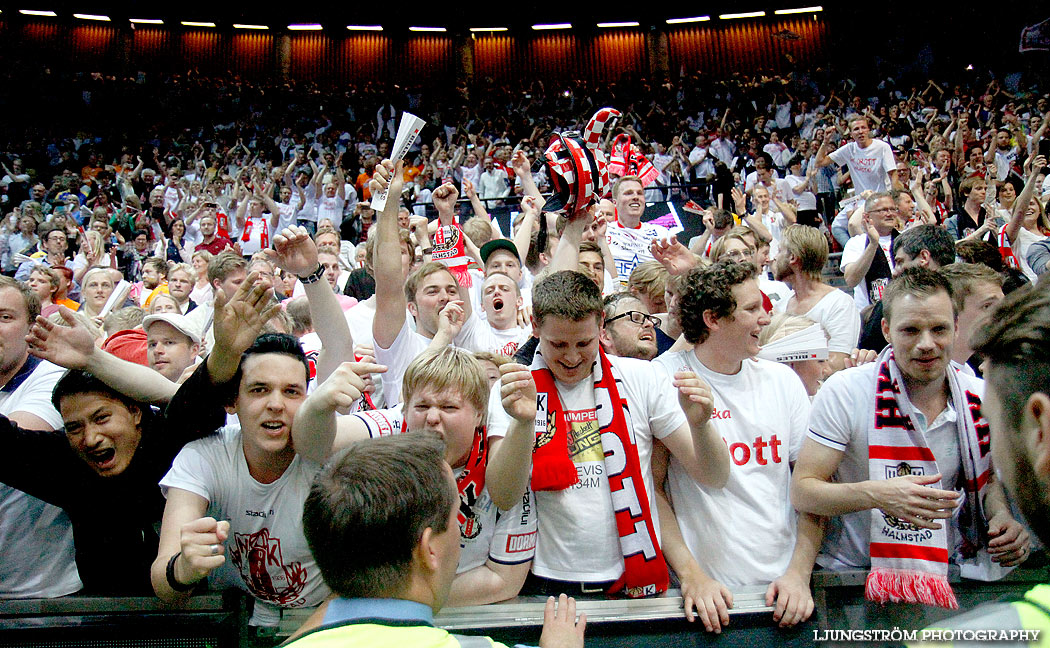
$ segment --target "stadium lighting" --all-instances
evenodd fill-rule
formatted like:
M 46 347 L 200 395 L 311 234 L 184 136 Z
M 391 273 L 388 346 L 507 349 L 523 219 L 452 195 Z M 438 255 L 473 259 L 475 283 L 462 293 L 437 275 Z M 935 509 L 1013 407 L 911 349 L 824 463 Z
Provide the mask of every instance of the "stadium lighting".
M 415 32 L 445 32 L 448 30 L 444 27 L 439 27 L 417 26 L 410 26 L 408 30 Z
M 472 32 L 503 32 L 508 31 L 508 27 L 471 27 L 470 30 Z
M 767 13 L 764 11 L 752 11 L 754 12 L 731 13 L 718 15 L 721 20 L 748 18 L 759 17 L 764 17 Z
M 597 23 L 597 27 L 602 28 L 609 28 L 632 27 L 636 27 L 640 25 L 640 23 L 636 21 L 626 21 L 624 22 L 609 22 Z
M 235 23 L 231 26 L 236 29 L 261 30 L 267 30 L 270 28 L 266 25 L 246 24 Z
M 110 17 L 105 15 L 85 14 L 75 13 L 72 15 L 76 18 L 85 20 L 100 21 L 108 22 L 111 21 Z
M 790 9 L 780 9 L 774 11 L 775 15 L 786 15 L 804 13 L 811 13 L 820 12 L 823 10 L 822 6 L 813 6 L 809 7 L 806 7 Z
M 679 18 L 667 19 L 666 22 L 668 24 L 681 24 L 699 22 L 703 22 L 710 21 L 711 17 L 706 15 L 704 16 L 691 17 L 683 18 Z
M 383 31 L 383 27 L 380 25 L 347 25 L 346 28 L 351 31 Z
M 316 31 L 324 29 L 321 24 L 313 23 L 311 24 L 291 24 L 287 25 L 287 29 L 294 31 Z
M 163 20 L 157 19 L 133 18 L 129 18 L 129 22 L 136 24 L 156 24 L 158 25 L 163 24 Z
M 216 27 L 216 23 L 212 22 L 188 21 L 181 21 L 182 26 L 199 27 L 205 27 L 212 28 Z
M 557 23 L 555 24 L 536 24 L 532 25 L 532 30 L 543 30 L 566 29 L 571 29 L 572 25 L 569 23 Z
M 24 15 L 37 16 L 56 17 L 57 15 L 54 11 L 40 10 L 30 10 L 22 9 L 18 12 Z

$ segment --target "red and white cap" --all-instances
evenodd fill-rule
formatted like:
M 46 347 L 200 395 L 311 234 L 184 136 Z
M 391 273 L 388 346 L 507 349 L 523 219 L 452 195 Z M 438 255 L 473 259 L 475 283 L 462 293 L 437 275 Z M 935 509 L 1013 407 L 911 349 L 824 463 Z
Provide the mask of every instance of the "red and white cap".
M 590 120 L 582 133 L 573 131 L 558 135 L 545 152 L 546 163 L 549 168 L 553 194 L 544 206 L 545 211 L 572 215 L 587 208 L 605 194 L 609 183 L 606 157 L 600 146 L 601 135 L 608 124 L 620 118 L 621 112 L 607 106 L 597 111 Z

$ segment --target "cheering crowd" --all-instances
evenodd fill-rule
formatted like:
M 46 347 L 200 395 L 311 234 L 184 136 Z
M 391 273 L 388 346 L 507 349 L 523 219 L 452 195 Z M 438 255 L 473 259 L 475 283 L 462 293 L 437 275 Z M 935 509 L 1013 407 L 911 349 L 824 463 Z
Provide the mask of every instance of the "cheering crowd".
M 251 622 L 264 638 L 287 608 L 322 606 L 330 597 L 377 597 L 393 577 L 376 564 L 403 564 L 408 548 L 359 542 L 333 565 L 305 503 L 323 466 L 360 441 L 405 433 L 436 432 L 456 481 L 459 558 L 449 589 L 434 605 L 482 605 L 524 594 L 645 597 L 680 587 L 687 617 L 718 633 L 728 622 L 734 588 L 763 584 L 776 623 L 791 627 L 812 615 L 812 570 L 868 570 L 868 599 L 956 607 L 948 565 L 973 579 L 998 580 L 1035 550 L 1030 521 L 1016 514 L 992 464 L 980 350 L 986 327 L 1011 315 L 1005 296 L 1043 293 L 1050 249 L 1047 96 L 990 82 L 967 86 L 882 87 L 871 93 L 802 75 L 664 84 L 533 84 L 521 91 L 463 87 L 439 95 L 413 87 L 388 97 L 376 86 L 336 94 L 310 86 L 272 88 L 190 76 L 157 84 L 171 95 L 201 99 L 171 123 L 196 119 L 189 127 L 122 141 L 128 131 L 32 139 L 2 160 L 0 422 L 18 459 L 0 470 L 0 598 L 42 598 L 76 593 L 152 594 L 176 604 L 203 588 L 240 587 L 255 599 Z M 559 213 L 544 209 L 560 186 L 543 157 L 553 134 L 578 130 L 606 104 L 620 108 L 621 120 L 601 134 L 610 183 Z M 389 160 L 402 107 L 429 124 L 403 160 Z M 130 81 L 83 80 L 88 113 L 137 90 Z M 685 232 L 668 203 L 697 214 L 703 227 Z M 848 292 L 829 284 L 828 260 L 835 251 Z M 306 625 L 325 624 L 331 603 Z M 386 206 L 373 211 L 370 200 L 386 192 Z

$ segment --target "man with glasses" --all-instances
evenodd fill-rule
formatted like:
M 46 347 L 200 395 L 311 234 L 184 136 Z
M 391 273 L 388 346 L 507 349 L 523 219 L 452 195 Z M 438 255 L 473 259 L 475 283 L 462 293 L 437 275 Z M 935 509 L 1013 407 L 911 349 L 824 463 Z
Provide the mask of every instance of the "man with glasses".
M 851 237 L 844 247 L 841 259 L 841 266 L 847 286 L 854 289 L 854 298 L 857 308 L 861 310 L 881 300 L 883 291 L 892 277 L 893 262 L 892 245 L 898 233 L 898 210 L 893 196 L 888 191 L 872 194 L 866 201 L 863 221 L 865 232 Z
M 55 226 L 47 226 L 51 228 L 43 231 L 41 237 L 44 256 L 40 258 L 34 258 L 21 264 L 14 277 L 20 281 L 27 281 L 33 269 L 39 265 L 43 265 L 47 267 L 62 267 L 66 265 L 67 238 L 63 228 Z
M 606 297 L 604 301 L 605 321 L 599 335 L 600 343 L 607 354 L 623 357 L 635 358 L 648 361 L 657 356 L 657 344 L 656 329 L 660 323 L 659 319 L 649 313 L 645 305 L 630 293 L 620 292 Z

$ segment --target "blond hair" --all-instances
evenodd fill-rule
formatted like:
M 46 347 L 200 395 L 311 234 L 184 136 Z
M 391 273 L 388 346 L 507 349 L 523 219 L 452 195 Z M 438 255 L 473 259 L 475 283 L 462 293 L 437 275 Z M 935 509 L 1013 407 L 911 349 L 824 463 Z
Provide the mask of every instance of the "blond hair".
M 801 273 L 811 279 L 819 279 L 828 258 L 829 252 L 827 238 L 817 229 L 806 225 L 792 224 L 783 231 L 781 239 L 781 247 L 799 260 Z
M 406 370 L 403 378 L 402 391 L 406 408 L 417 392 L 423 389 L 430 389 L 439 391 L 456 390 L 464 401 L 470 403 L 481 416 L 484 423 L 487 410 L 490 388 L 483 369 L 479 362 L 471 352 L 449 346 L 435 352 L 425 352 L 412 361 Z
M 635 295 L 646 294 L 651 301 L 662 299 L 667 289 L 670 276 L 669 272 L 657 261 L 647 261 L 636 266 L 630 274 L 628 282 L 628 290 Z

